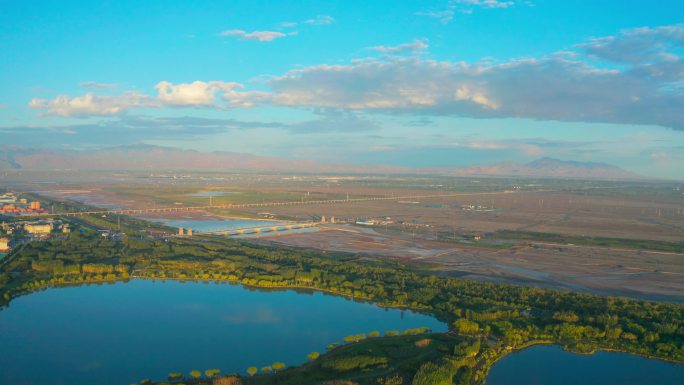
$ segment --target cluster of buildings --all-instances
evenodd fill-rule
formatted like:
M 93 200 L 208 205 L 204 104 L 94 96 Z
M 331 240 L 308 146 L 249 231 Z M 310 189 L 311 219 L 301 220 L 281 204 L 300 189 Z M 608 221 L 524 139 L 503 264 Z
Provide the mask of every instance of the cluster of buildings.
M 0 253 L 6 253 L 10 251 L 9 240 L 10 242 L 9 238 L 0 236 Z
M 325 215 L 322 215 L 320 218 L 319 222 L 322 223 L 328 223 L 335 224 L 336 222 L 336 218 L 333 216 L 331 216 L 328 218 L 327 219 Z
M 178 234 L 178 236 L 184 236 L 191 237 L 193 234 L 193 229 L 191 228 L 184 229 L 184 227 L 179 227 Z
M 388 225 L 393 224 L 394 222 L 391 217 L 382 217 L 380 218 L 358 219 L 354 222 L 355 224 L 368 226 L 381 225 L 385 226 Z
M 387 216 L 383 217 L 369 218 L 337 218 L 333 216 L 326 217 L 324 214 L 320 216 L 314 216 L 314 220 L 322 224 L 350 223 L 353 224 L 367 226 L 373 226 L 380 225 L 384 226 L 389 225 L 395 223 L 393 219 Z
M 41 207 L 41 203 L 38 201 L 33 201 L 29 202 L 26 198 L 19 199 L 12 193 L 7 193 L 0 196 L 0 214 L 18 215 L 25 214 L 45 213 L 48 211 Z
M 117 232 L 112 230 L 106 229 L 102 229 L 97 231 L 100 235 L 100 236 L 106 239 L 114 240 L 115 241 L 119 241 L 126 236 L 126 234 L 121 232 Z
M 4 223 L 6 222 L 0 223 L 0 234 L 3 234 L 8 237 L 11 236 L 27 236 L 33 238 L 44 238 L 56 232 L 66 234 L 70 232 L 70 228 L 68 224 L 59 220 L 47 219 L 48 220 L 27 221 Z
M 481 212 L 489 212 L 496 211 L 498 210 L 494 207 L 489 207 L 481 205 L 474 205 L 471 204 L 467 205 L 462 205 L 461 208 L 462 211 Z
M 8 253 L 12 249 L 12 244 L 21 243 L 28 240 L 35 239 L 44 239 L 56 233 L 62 234 L 66 234 L 70 232 L 70 228 L 68 224 L 58 220 L 50 220 L 24 221 L 18 222 L 0 223 L 0 253 Z

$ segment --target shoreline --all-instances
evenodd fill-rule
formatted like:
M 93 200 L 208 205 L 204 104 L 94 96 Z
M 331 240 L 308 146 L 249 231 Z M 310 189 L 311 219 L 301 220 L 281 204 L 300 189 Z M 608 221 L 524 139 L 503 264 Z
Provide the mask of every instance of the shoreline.
M 13 299 L 32 294 L 35 292 L 53 288 L 74 287 L 92 284 L 107 284 L 126 283 L 132 280 L 165 281 L 206 283 L 218 284 L 223 283 L 242 287 L 246 289 L 260 289 L 264 291 L 295 291 L 300 290 L 314 293 L 318 292 L 374 305 L 380 308 L 412 311 L 421 314 L 431 316 L 447 325 L 447 330 L 437 334 L 447 334 L 460 335 L 452 329 L 451 325 L 436 313 L 428 312 L 423 309 L 406 306 L 391 306 L 368 298 L 352 296 L 330 290 L 298 285 L 276 286 L 265 286 L 243 283 L 239 281 L 226 279 L 198 279 L 184 278 L 150 277 L 139 275 L 130 275 L 129 277 L 111 280 L 107 279 L 77 282 L 66 282 L 41 286 L 33 290 L 25 292 L 11 298 Z M 501 349 L 504 354 L 497 355 L 496 359 L 489 365 L 490 368 L 501 359 L 511 354 L 534 346 L 549 345 L 558 346 L 568 353 L 582 355 L 593 355 L 598 352 L 603 351 L 609 353 L 618 353 L 631 355 L 684 366 L 684 361 L 678 361 L 641 353 L 631 352 L 611 347 L 596 347 L 590 352 L 579 352 L 566 349 L 567 345 L 549 340 L 526 341 L 520 346 L 509 349 L 505 348 Z M 10 305 L 11 300 L 0 306 L 0 312 Z

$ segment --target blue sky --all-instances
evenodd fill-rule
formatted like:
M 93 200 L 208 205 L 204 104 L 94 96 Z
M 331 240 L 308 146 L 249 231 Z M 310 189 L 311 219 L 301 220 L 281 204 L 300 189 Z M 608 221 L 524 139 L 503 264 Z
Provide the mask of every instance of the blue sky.
M 684 179 L 684 4 L 680 1 L 552 1 L 548 0 L 364 1 L 0 1 L 0 143 L 13 145 L 82 149 L 143 143 L 211 151 L 228 151 L 339 162 L 398 164 L 404 166 L 436 167 L 532 160 L 543 156 L 612 163 L 646 175 Z

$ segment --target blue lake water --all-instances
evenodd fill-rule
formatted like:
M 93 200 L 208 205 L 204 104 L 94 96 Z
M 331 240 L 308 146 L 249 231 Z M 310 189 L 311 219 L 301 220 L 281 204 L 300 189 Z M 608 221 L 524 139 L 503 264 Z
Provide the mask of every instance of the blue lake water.
M 172 219 L 166 218 L 143 218 L 143 219 L 164 224 L 171 227 L 184 227 L 185 229 L 192 228 L 194 232 L 206 232 L 230 230 L 265 226 L 275 226 L 284 223 L 275 221 L 250 219 L 217 218 L 209 215 L 207 218 L 197 219 L 196 217 L 186 218 L 176 218 Z M 260 232 L 250 230 L 250 233 L 246 233 L 242 235 L 230 234 L 235 238 L 249 238 L 311 232 L 320 230 L 319 226 L 310 228 L 283 230 L 275 231 L 267 230 Z
M 559 346 L 544 345 L 531 347 L 511 354 L 493 366 L 487 379 L 486 385 L 643 385 L 675 385 L 684 384 L 684 366 L 622 353 L 600 351 L 592 355 L 583 355 L 566 352 Z
M 280 360 L 291 366 L 303 363 L 307 354 L 313 351 L 324 352 L 327 344 L 341 340 L 346 335 L 373 331 L 400 330 L 424 326 L 436 331 L 446 331 L 446 325 L 432 317 L 414 312 L 380 308 L 370 304 L 321 293 L 286 291 L 260 291 L 227 284 L 167 281 L 133 280 L 129 282 L 51 289 L 14 299 L 8 308 L 0 311 L 0 384 L 15 385 L 128 385 L 144 378 L 165 379 L 169 372 L 187 373 L 191 370 L 221 369 L 223 373 L 236 372 L 244 373 L 248 366 L 261 367 Z
M 206 219 L 181 218 L 177 219 L 157 218 L 143 218 L 146 220 L 161 223 L 171 227 L 178 227 L 191 228 L 195 231 L 200 232 L 206 232 L 245 228 L 276 225 L 280 222 L 261 220 L 235 219 L 210 217 Z
M 200 191 L 195 193 L 187 194 L 188 196 L 199 197 L 218 197 L 228 195 L 237 194 L 237 192 L 214 191 Z

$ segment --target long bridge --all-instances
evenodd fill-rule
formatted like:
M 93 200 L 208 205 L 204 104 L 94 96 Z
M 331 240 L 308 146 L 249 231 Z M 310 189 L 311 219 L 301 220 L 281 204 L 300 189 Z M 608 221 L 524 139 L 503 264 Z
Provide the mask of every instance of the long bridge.
M 131 215 L 153 213 L 193 211 L 213 209 L 237 209 L 267 207 L 309 205 L 319 205 L 338 204 L 362 202 L 381 201 L 410 200 L 432 198 L 444 198 L 462 196 L 487 195 L 503 194 L 514 193 L 511 191 L 503 191 L 501 192 L 461 193 L 402 196 L 394 196 L 372 197 L 339 199 L 274 202 L 211 205 L 193 206 L 181 206 L 127 209 L 98 210 L 48 213 L 42 213 L 23 215 L 25 217 L 75 216 L 90 215 L 115 215 L 120 214 Z
M 266 234 L 274 232 L 292 230 L 316 227 L 320 224 L 316 222 L 307 222 L 305 223 L 286 223 L 274 225 L 259 226 L 253 227 L 212 231 L 203 232 L 200 234 L 211 234 L 233 236 L 259 234 Z

